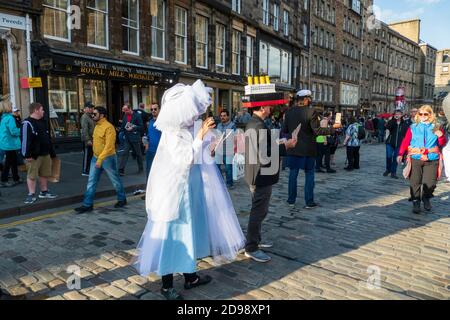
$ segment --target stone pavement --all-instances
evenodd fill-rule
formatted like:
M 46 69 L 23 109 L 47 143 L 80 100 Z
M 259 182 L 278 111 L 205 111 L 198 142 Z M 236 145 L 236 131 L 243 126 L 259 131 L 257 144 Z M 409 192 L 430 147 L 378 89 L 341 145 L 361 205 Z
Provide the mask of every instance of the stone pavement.
M 199 261 L 200 274 L 210 274 L 214 279 L 211 285 L 187 291 L 182 289 L 182 276 L 176 276 L 175 286 L 188 299 L 450 299 L 450 212 L 449 208 L 450 184 L 439 183 L 433 200 L 434 208 L 431 214 L 412 215 L 407 182 L 383 177 L 384 165 L 384 145 L 363 145 L 361 152 L 361 170 L 348 173 L 343 170 L 345 149 L 337 150 L 337 175 L 318 174 L 316 181 L 316 199 L 322 206 L 316 210 L 290 209 L 285 203 L 287 192 L 287 171 L 282 173 L 280 183 L 275 187 L 269 215 L 263 226 L 263 238 L 274 241 L 274 247 L 268 251 L 274 260 L 266 264 L 257 263 L 246 258 L 241 254 L 235 262 L 215 267 L 210 258 Z M 162 299 L 159 293 L 161 281 L 157 276 L 140 277 L 129 264 L 146 222 L 143 201 L 137 198 L 124 209 L 114 209 L 110 206 L 98 208 L 94 213 L 77 216 L 70 212 L 41 220 L 0 226 L 0 285 L 12 294 L 32 299 Z M 242 227 L 246 229 L 250 204 L 249 190 L 242 180 L 231 193 Z M 65 281 L 71 277 L 70 265 L 81 269 L 81 290 L 68 289 Z M 303 194 L 303 176 L 299 176 L 299 195 Z M 302 196 L 297 207 L 303 207 Z
M 83 154 L 80 152 L 72 152 L 74 153 L 57 154 L 61 161 L 61 180 L 57 183 L 49 183 L 49 189 L 59 197 L 55 199 L 39 199 L 34 204 L 26 205 L 23 203 L 27 194 L 27 189 L 26 182 L 10 188 L 0 188 L 0 218 L 10 217 L 20 215 L 31 213 L 45 209 L 53 208 L 57 208 L 65 205 L 78 203 L 81 201 L 86 188 L 88 177 L 81 176 L 82 158 Z M 130 155 L 126 169 L 126 175 L 122 177 L 122 181 L 127 192 L 132 192 L 138 187 L 143 187 L 146 182 L 145 173 L 137 175 L 137 163 Z M 97 198 L 108 196 L 115 194 L 114 188 L 105 174 L 103 174 L 97 187 Z M 20 172 L 21 178 L 26 181 L 26 172 Z

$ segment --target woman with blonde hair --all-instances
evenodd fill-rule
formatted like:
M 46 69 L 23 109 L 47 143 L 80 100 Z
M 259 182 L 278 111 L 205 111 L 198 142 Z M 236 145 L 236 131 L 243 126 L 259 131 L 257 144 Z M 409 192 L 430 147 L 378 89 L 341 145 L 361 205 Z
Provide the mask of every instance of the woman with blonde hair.
M 0 102 L 0 112 L 2 113 L 0 123 L 0 147 L 5 153 L 5 163 L 2 171 L 1 178 L 0 187 L 9 187 L 20 183 L 20 178 L 18 174 L 18 161 L 17 150 L 21 149 L 20 133 L 20 129 L 17 127 L 15 119 L 12 113 L 13 107 L 12 102 L 6 99 Z M 8 176 L 11 169 L 14 182 L 8 182 Z
M 425 211 L 430 211 L 432 207 L 430 201 L 433 196 L 437 181 L 441 175 L 442 163 L 441 147 L 445 145 L 446 139 L 443 129 L 437 124 L 435 115 L 430 105 L 424 105 L 418 111 L 414 119 L 414 123 L 410 126 L 402 143 L 397 160 L 400 164 L 404 155 L 407 154 L 407 165 L 404 171 L 404 176 L 410 180 L 410 190 L 413 203 L 413 212 L 418 215 L 421 211 L 420 203 L 423 202 Z

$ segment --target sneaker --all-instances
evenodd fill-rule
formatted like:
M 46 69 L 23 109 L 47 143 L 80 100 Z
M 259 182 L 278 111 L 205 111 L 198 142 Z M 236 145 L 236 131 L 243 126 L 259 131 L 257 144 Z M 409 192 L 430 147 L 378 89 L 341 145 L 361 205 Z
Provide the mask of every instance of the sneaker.
M 114 208 L 120 208 L 124 207 L 127 203 L 127 200 L 122 200 L 124 201 L 118 201 L 114 206 Z
M 291 208 L 295 208 L 295 203 L 291 203 L 287 202 L 289 207 Z
M 42 190 L 39 194 L 39 198 L 44 199 L 53 199 L 57 197 L 57 195 L 55 195 L 49 192 L 50 191 L 46 191 L 42 192 Z
M 187 282 L 184 284 L 184 288 L 187 290 L 203 285 L 205 285 L 211 282 L 212 281 L 212 277 L 208 275 L 207 275 L 200 277 L 201 276 L 197 276 L 197 280 L 193 282 Z
M 261 249 L 265 249 L 272 248 L 273 246 L 273 242 L 269 241 L 265 241 L 267 242 L 262 242 L 259 244 L 259 248 Z
M 353 171 L 353 168 L 347 167 L 345 167 L 344 170 L 349 171 Z
M 93 206 L 91 206 L 87 207 L 83 205 L 83 206 L 73 209 L 79 214 L 80 214 L 88 212 L 93 211 Z
M 134 191 L 133 194 L 133 195 L 137 195 L 145 193 L 145 190 L 139 189 L 138 189 Z
M 304 209 L 313 209 L 319 207 L 319 205 L 313 202 L 314 203 L 307 204 L 305 207 L 304 205 Z
M 384 177 L 386 177 L 391 173 L 389 171 L 385 171 L 383 174 Z
M 87 173 L 82 173 L 82 176 L 89 177 L 89 174 Z
M 424 209 L 427 211 L 431 211 L 432 207 L 431 203 L 429 198 L 423 198 L 422 200 L 424 205 Z
M 3 188 L 13 187 L 15 184 L 11 182 L 7 181 L 9 182 L 0 182 L 0 187 Z
M 119 175 L 121 176 L 125 176 L 125 173 L 123 169 L 119 169 Z
M 414 200 L 413 203 L 413 213 L 416 214 L 420 214 L 421 212 L 420 201 L 416 200 Z
M 399 179 L 399 178 L 396 174 L 392 173 L 391 176 L 391 178 L 395 179 Z
M 168 289 L 161 289 L 161 294 L 168 300 L 184 300 L 184 299 L 174 288 L 170 288 Z
M 270 261 L 271 259 L 271 257 L 266 254 L 262 251 L 260 250 L 258 250 L 254 252 L 249 252 L 245 251 L 245 256 L 254 260 L 258 262 L 265 263 Z
M 36 198 L 35 194 L 28 194 L 24 202 L 26 204 L 31 204 L 37 201 L 37 196 Z

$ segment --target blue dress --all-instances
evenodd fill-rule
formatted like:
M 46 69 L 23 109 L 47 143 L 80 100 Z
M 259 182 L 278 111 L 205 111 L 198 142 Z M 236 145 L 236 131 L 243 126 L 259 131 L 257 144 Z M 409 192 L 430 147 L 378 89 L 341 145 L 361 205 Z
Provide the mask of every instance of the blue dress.
M 147 275 L 151 273 L 155 273 L 161 276 L 174 273 L 194 273 L 196 270 L 197 260 L 211 255 L 210 241 L 209 236 L 203 183 L 200 169 L 200 165 L 193 165 L 190 171 L 188 183 L 182 197 L 179 218 L 176 220 L 168 222 L 156 222 L 149 220 L 147 224 L 138 246 L 139 255 L 135 266 L 141 275 Z

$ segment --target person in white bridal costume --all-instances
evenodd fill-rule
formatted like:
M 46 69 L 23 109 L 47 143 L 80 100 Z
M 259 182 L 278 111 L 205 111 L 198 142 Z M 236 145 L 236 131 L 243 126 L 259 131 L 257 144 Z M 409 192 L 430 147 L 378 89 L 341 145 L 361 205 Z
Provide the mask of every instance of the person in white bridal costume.
M 212 256 L 217 263 L 233 261 L 240 250 L 244 247 L 245 239 L 239 224 L 232 202 L 224 182 L 211 155 L 210 144 L 213 135 L 210 130 L 215 126 L 213 118 L 208 118 L 202 125 L 199 119 L 206 111 L 211 102 L 210 90 L 198 79 L 192 86 L 179 84 L 167 90 L 163 95 L 161 110 L 155 126 L 162 134 L 155 158 L 148 179 L 146 194 L 146 209 L 148 216 L 148 221 L 138 246 L 138 255 L 134 265 L 141 275 L 145 276 L 152 273 L 162 276 L 162 287 L 161 292 L 168 300 L 179 300 L 184 298 L 173 288 L 173 273 L 183 273 L 185 278 L 184 288 L 189 289 L 209 283 L 212 279 L 207 275 L 200 277 L 196 274 L 197 259 Z M 198 133 L 194 133 L 194 125 L 200 122 L 201 128 Z

